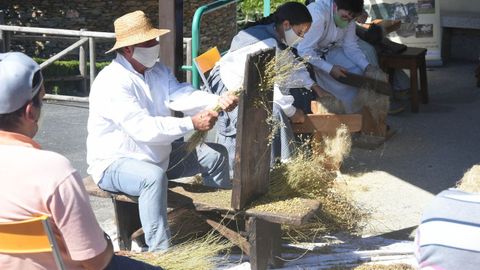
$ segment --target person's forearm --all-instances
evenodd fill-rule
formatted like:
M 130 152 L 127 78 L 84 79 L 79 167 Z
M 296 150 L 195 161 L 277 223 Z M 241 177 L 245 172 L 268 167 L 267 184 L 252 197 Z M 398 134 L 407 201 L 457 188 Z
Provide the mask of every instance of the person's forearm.
M 105 233 L 106 237 L 107 245 L 105 250 L 100 254 L 90 259 L 83 261 L 80 262 L 82 266 L 83 267 L 88 270 L 92 270 L 105 269 L 109 264 L 114 254 L 113 251 L 113 246 L 111 241 L 109 237 Z

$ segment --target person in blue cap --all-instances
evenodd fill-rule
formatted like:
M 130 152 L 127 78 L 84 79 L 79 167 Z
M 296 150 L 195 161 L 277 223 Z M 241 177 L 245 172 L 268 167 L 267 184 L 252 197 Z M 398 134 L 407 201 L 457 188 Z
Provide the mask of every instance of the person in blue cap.
M 0 187 L 0 222 L 19 221 L 42 215 L 49 216 L 54 234 L 66 269 L 162 269 L 126 257 L 114 255 L 111 241 L 99 226 L 89 202 L 89 198 L 79 174 L 65 157 L 59 154 L 42 149 L 33 139 L 40 127 L 42 115 L 42 98 L 45 94 L 42 72 L 39 65 L 23 53 L 12 52 L 0 55 Z M 2 269 L 56 269 L 54 257 L 49 253 L 17 254 L 0 253 L 0 264 Z

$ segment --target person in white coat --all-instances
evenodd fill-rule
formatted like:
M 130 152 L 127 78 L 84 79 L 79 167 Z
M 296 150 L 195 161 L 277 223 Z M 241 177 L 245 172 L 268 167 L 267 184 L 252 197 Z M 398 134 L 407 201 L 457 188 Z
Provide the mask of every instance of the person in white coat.
M 169 247 L 169 233 L 167 219 L 167 183 L 169 179 L 195 175 L 201 172 L 205 185 L 221 188 L 231 188 L 226 148 L 217 144 L 203 144 L 191 153 L 187 153 L 183 142 L 176 141 L 194 130 L 206 131 L 211 129 L 217 120 L 218 113 L 208 108 L 214 108 L 218 103 L 224 110 L 231 110 L 237 105 L 238 98 L 228 93 L 220 97 L 203 91 L 197 91 L 188 83 L 179 83 L 170 70 L 159 61 L 159 37 L 166 34 L 168 30 L 153 28 L 143 11 L 135 11 L 118 18 L 115 22 L 116 43 L 110 51 L 117 51 L 117 56 L 110 65 L 103 69 L 93 83 L 90 95 L 90 106 L 88 122 L 87 152 L 88 172 L 100 188 L 112 192 L 119 192 L 138 197 L 140 219 L 145 235 L 145 239 L 150 251 L 163 250 Z M 187 117 L 174 117 L 171 111 L 182 111 Z
M 294 47 L 309 30 L 312 19 L 305 5 L 297 2 L 287 2 L 278 7 L 276 11 L 269 16 L 248 24 L 232 40 L 230 49 L 215 66 L 208 78 L 209 90 L 216 94 L 220 95 L 226 92 L 238 90 L 243 86 L 245 63 L 248 55 L 260 50 L 270 48 L 276 48 L 278 56 L 282 51 L 281 61 L 283 65 L 292 65 L 299 57 Z M 289 79 L 284 79 L 282 83 L 276 81 L 273 89 L 274 93 L 273 116 L 282 123 L 272 142 L 272 164 L 277 160 L 287 160 L 293 153 L 295 149 L 293 142 L 294 138 L 290 123 L 300 123 L 304 121 L 305 113 L 301 108 L 295 107 L 295 100 L 288 89 L 295 88 L 305 88 L 319 96 L 328 94 L 317 85 L 305 66 L 288 74 Z M 229 113 L 221 113 L 217 129 L 217 142 L 225 145 L 229 152 L 230 167 L 234 168 L 234 162 L 237 126 L 237 109 Z
M 357 112 L 361 108 L 357 108 L 354 101 L 358 93 L 357 88 L 340 83 L 336 79 L 342 76 L 347 72 L 362 74 L 375 67 L 368 62 L 364 54 L 359 47 L 357 42 L 355 18 L 363 12 L 363 0 L 318 0 L 308 5 L 308 9 L 313 19 L 311 30 L 306 34 L 304 38 L 298 45 L 298 51 L 301 56 L 307 59 L 314 67 L 317 83 L 324 89 L 333 95 L 342 102 L 346 112 L 349 113 Z

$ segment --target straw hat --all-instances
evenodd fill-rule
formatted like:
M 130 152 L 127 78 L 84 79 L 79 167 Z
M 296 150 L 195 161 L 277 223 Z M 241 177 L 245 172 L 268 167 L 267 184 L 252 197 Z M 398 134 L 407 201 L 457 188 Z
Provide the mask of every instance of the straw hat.
M 124 15 L 115 20 L 114 25 L 116 37 L 116 42 L 112 49 L 111 49 L 105 53 L 109 53 L 123 47 L 141 43 L 158 37 L 171 31 L 167 29 L 157 29 L 152 26 L 150 21 L 147 17 L 143 11 L 138 10 Z

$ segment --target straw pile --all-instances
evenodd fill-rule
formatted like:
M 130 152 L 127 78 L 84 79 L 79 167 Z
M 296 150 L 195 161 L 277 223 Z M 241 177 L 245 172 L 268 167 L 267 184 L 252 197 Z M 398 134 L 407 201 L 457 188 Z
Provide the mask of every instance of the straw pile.
M 194 210 L 182 208 L 178 208 L 168 213 L 168 218 L 169 228 L 172 236 L 171 240 L 173 244 L 178 244 L 193 239 L 197 238 L 202 237 L 210 233 L 211 226 L 206 223 L 203 219 L 196 214 Z
M 284 227 L 285 234 L 289 237 L 295 240 L 310 240 L 321 233 L 341 231 L 345 231 L 353 233 L 358 232 L 364 219 L 367 217 L 367 212 L 353 204 L 350 194 L 346 191 L 346 187 L 338 185 L 335 180 L 337 175 L 336 173 L 325 168 L 326 162 L 332 159 L 339 161 L 343 159 L 350 149 L 350 141 L 346 139 L 348 133 L 344 129 L 339 130 L 336 136 L 330 139 L 331 145 L 336 145 L 337 149 L 327 149 L 322 153 L 317 153 L 309 154 L 307 150 L 299 151 L 292 159 L 287 162 L 276 165 L 272 170 L 270 176 L 271 181 L 269 191 L 265 197 L 273 201 L 287 200 L 296 197 L 319 200 L 321 204 L 320 210 L 312 222 L 304 226 L 298 227 Z
M 463 177 L 457 184 L 457 188 L 463 191 L 473 193 L 479 193 L 480 191 L 480 165 L 474 165 L 471 169 L 466 172 Z
M 197 240 L 188 242 L 171 247 L 165 252 L 154 252 L 132 253 L 125 252 L 121 254 L 149 263 L 156 266 L 160 266 L 164 269 L 169 270 L 206 270 L 215 269 L 217 265 L 225 260 L 217 255 L 229 249 L 234 246 L 229 242 L 212 233 L 211 233 L 206 236 Z

